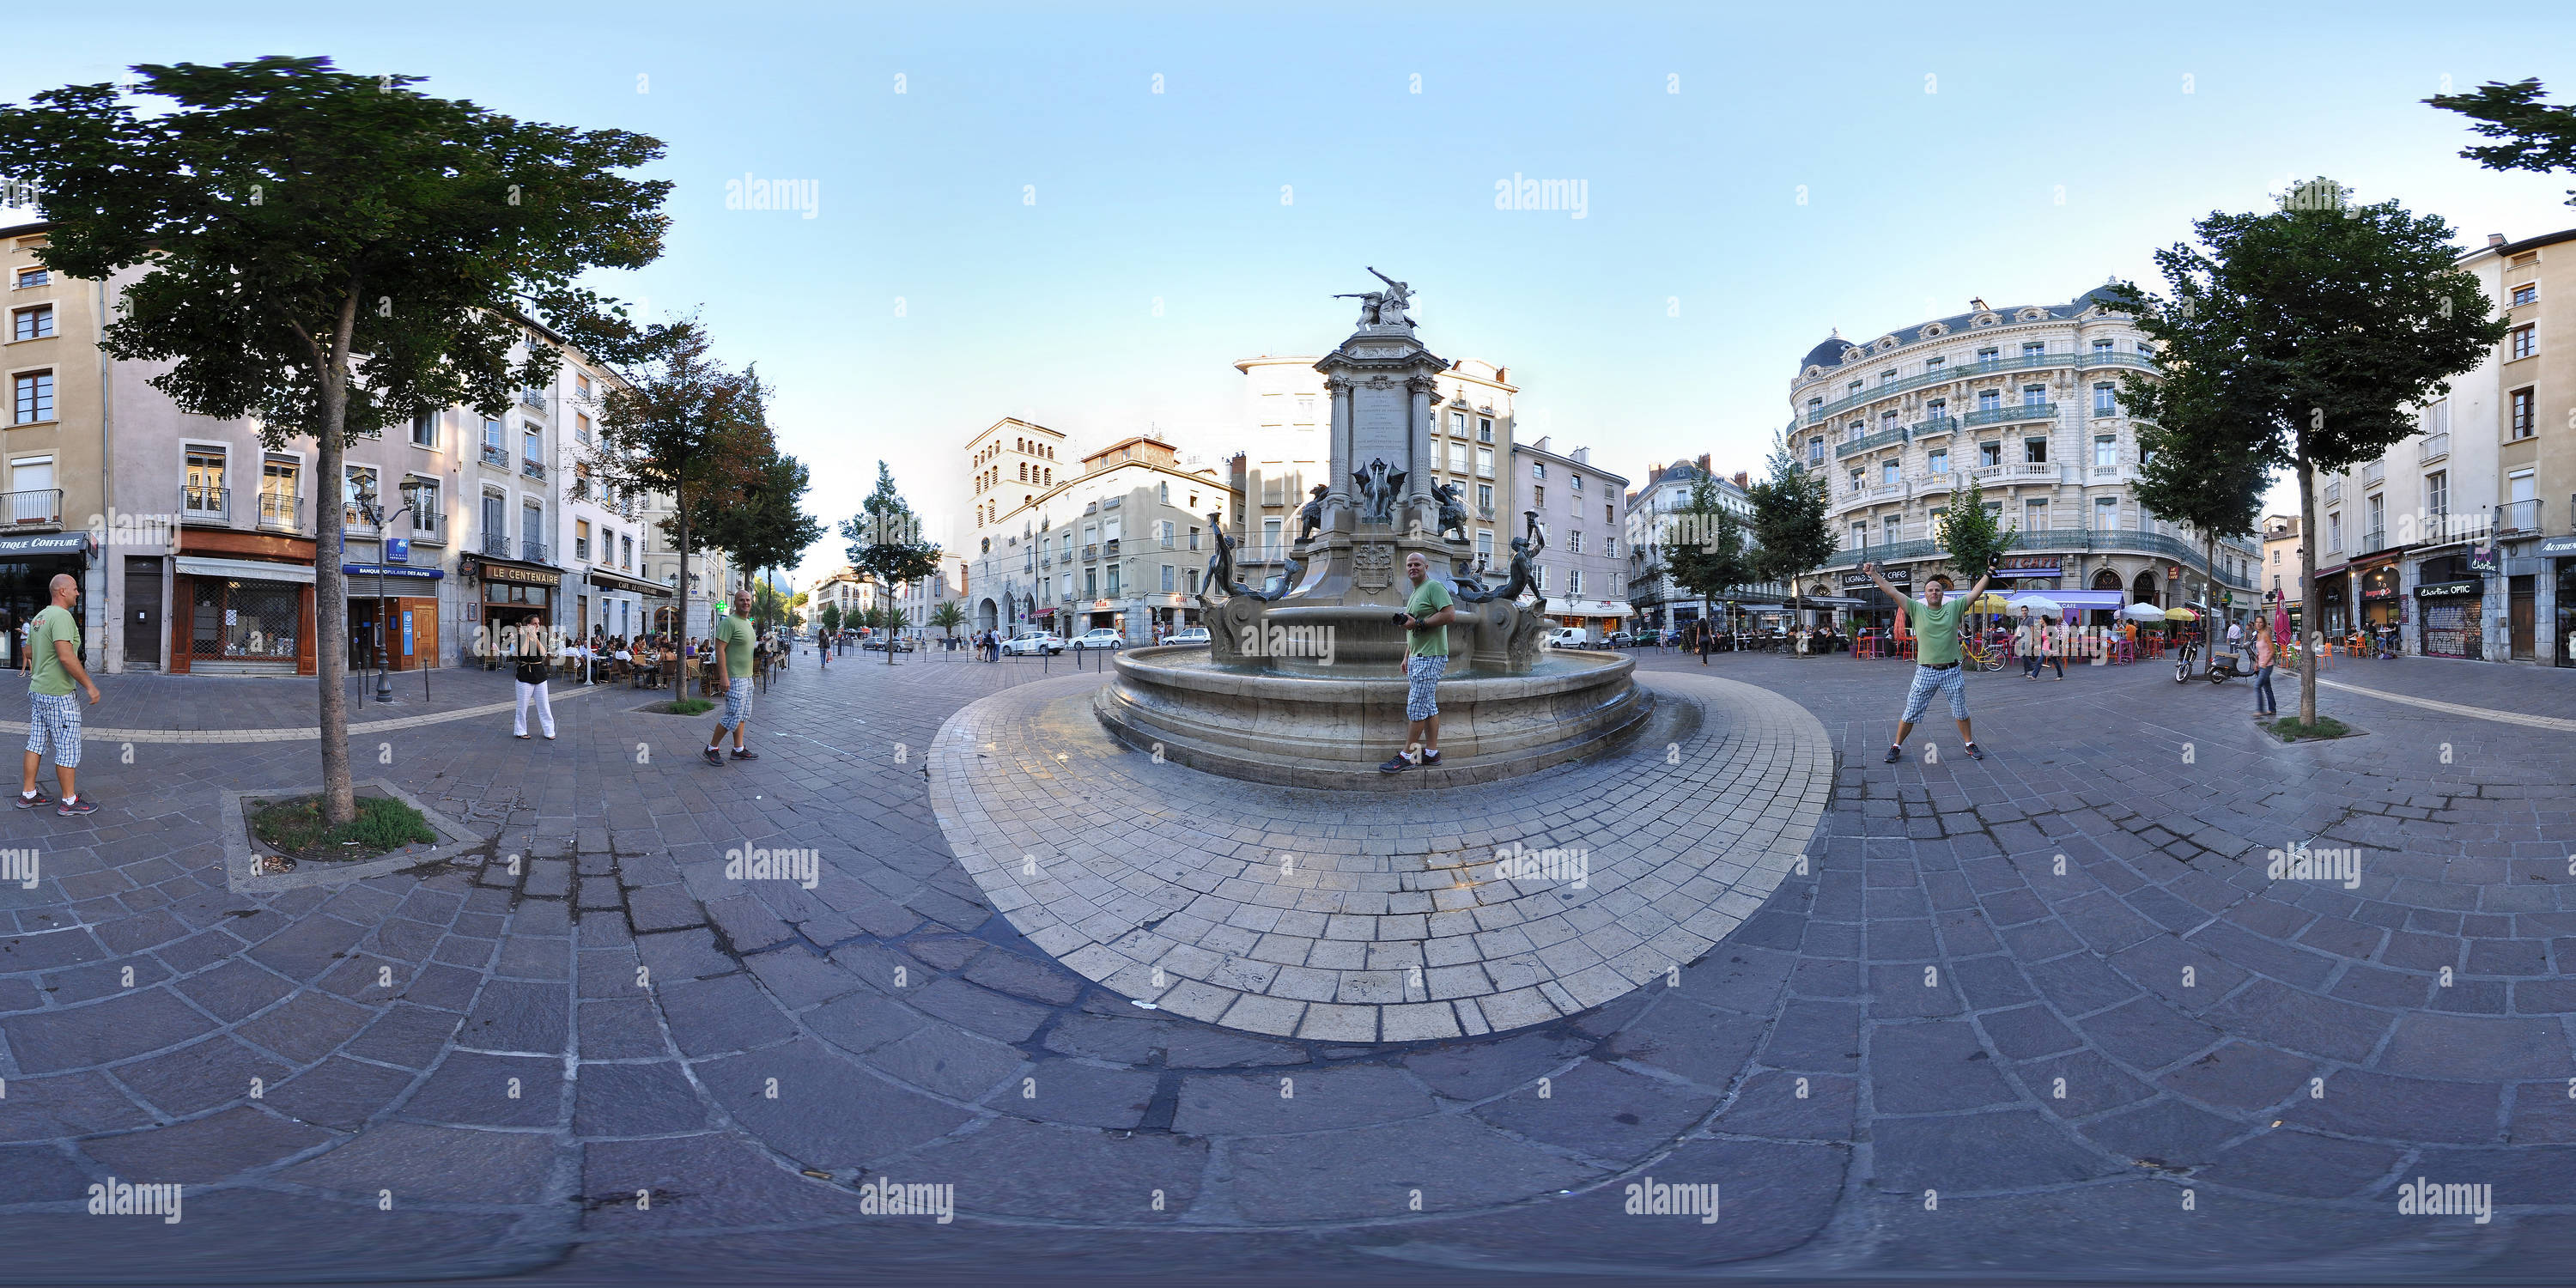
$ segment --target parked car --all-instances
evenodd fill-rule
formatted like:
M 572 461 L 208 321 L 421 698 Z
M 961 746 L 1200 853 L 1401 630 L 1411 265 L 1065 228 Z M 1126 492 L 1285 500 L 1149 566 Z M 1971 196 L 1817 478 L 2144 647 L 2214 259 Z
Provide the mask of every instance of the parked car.
M 1626 648 L 1638 643 L 1638 639 L 1625 630 L 1612 632 L 1606 639 L 1605 643 L 1608 648 Z
M 1038 654 L 1055 655 L 1064 651 L 1066 643 L 1062 637 L 1046 632 L 1027 632 L 1001 644 L 1001 651 L 1007 655 L 1022 656 Z
M 1581 648 L 1590 647 L 1586 633 L 1582 628 L 1572 627 L 1562 627 L 1548 633 L 1545 640 L 1546 646 L 1556 648 Z
M 916 651 L 916 643 L 909 638 L 878 635 L 862 641 L 861 649 L 868 650 L 884 651 L 890 646 L 896 653 Z
M 1117 649 L 1123 647 L 1125 640 L 1123 634 L 1114 628 L 1102 627 L 1093 629 L 1072 641 L 1072 647 L 1079 649 Z
M 1167 644 L 1199 644 L 1203 645 L 1211 643 L 1209 632 L 1203 627 L 1186 627 L 1167 635 L 1163 642 Z

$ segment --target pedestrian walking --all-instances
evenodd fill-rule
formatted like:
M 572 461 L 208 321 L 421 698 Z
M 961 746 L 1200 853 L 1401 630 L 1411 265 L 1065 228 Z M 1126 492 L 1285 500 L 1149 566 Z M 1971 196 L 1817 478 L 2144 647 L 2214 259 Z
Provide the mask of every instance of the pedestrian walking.
M 1384 773 L 1397 773 L 1418 766 L 1436 766 L 1440 761 L 1436 688 L 1449 660 L 1447 626 L 1457 618 L 1452 597 L 1443 583 L 1429 579 L 1427 558 L 1418 551 L 1406 556 L 1406 575 L 1413 585 L 1400 621 L 1407 631 L 1407 746 L 1379 768 Z
M 2021 655 L 2025 680 L 2036 681 L 2039 677 L 2044 645 L 2044 630 L 2025 607 L 2013 636 L 2015 648 Z
M 2256 705 L 2254 715 L 2257 719 L 2277 715 L 2277 703 L 2272 682 L 2273 671 L 2278 660 L 2276 647 L 2269 628 L 2258 623 L 2253 642 L 2257 683 L 2255 687 Z
M 2226 639 L 2231 650 L 2241 646 L 2244 639 L 2244 629 L 2240 620 L 2229 620 Z
M 22 810 L 55 803 L 58 816 L 79 816 L 94 813 L 96 805 L 76 792 L 76 770 L 81 758 L 81 710 L 73 695 L 76 682 L 92 706 L 98 703 L 101 695 L 80 661 L 82 642 L 77 617 L 70 611 L 79 594 L 79 581 L 67 574 L 56 574 L 48 583 L 50 604 L 33 616 L 27 628 L 25 654 L 29 664 L 29 734 L 22 764 L 22 789 L 15 804 Z M 39 767 L 50 749 L 61 799 L 48 796 L 37 786 Z
M 2064 680 L 2063 657 L 2066 651 L 2069 628 L 2061 627 L 2053 617 L 2043 617 L 2039 632 L 2042 656 L 2040 662 L 2052 668 L 2056 679 Z M 2033 678 L 2037 679 L 2038 665 L 2033 666 Z
M 551 711 L 548 683 L 551 670 L 545 640 L 544 618 L 533 616 L 517 628 L 520 632 L 515 670 L 516 696 L 513 736 L 522 740 L 528 739 L 528 715 L 531 704 L 536 706 L 543 736 L 550 741 L 556 739 L 556 727 Z
M 721 745 L 728 730 L 733 737 L 733 760 L 754 760 L 759 755 L 745 746 L 747 722 L 753 703 L 753 676 L 757 636 L 747 617 L 751 609 L 751 595 L 737 591 L 732 598 L 733 612 L 718 618 L 709 640 L 711 657 L 709 664 L 723 684 L 724 708 L 703 757 L 716 766 L 726 763 Z
M 1901 759 L 1903 743 L 1937 691 L 1945 696 L 1965 750 L 1971 757 L 1982 760 L 1985 754 L 1974 740 L 1966 703 L 1959 628 L 1969 606 L 1980 598 L 1987 587 L 1990 573 L 1981 575 L 1964 597 L 1949 601 L 1938 581 L 1927 586 L 1924 599 L 1916 599 L 1895 588 L 1880 572 L 1876 561 L 1864 563 L 1863 570 L 1880 591 L 1898 604 L 1916 639 L 1917 665 L 1900 722 L 1884 761 L 1894 763 Z

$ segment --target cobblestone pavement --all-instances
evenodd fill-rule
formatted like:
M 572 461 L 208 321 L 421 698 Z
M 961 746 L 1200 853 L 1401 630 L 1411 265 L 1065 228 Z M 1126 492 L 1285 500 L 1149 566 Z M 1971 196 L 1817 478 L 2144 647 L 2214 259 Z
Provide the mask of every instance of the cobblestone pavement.
M 223 890 L 214 792 L 312 782 L 310 743 L 93 748 L 83 776 L 105 807 L 89 819 L 0 815 L 11 848 L 38 852 L 35 887 L 0 886 L 0 1208 L 12 1281 L 163 1279 L 810 1277 L 1177 1274 L 1491 1282 L 1499 1271 L 1638 1274 L 1706 1267 L 1781 1278 L 1902 1274 L 2563 1279 L 2576 1174 L 2571 787 L 2563 734 L 2336 690 L 2322 704 L 2365 732 L 2343 742 L 2282 747 L 2257 729 L 2243 685 L 2178 687 L 2158 667 L 2074 668 L 2063 682 L 1980 674 L 1969 685 L 1987 761 L 1964 760 L 1947 734 L 1894 767 L 1878 763 L 1906 678 L 1896 663 L 1720 657 L 1705 672 L 1784 693 L 1821 721 L 1840 759 L 1808 868 L 1675 981 L 1498 1037 L 1386 1044 L 1256 1036 L 1133 1006 L 1024 940 L 951 855 L 932 813 L 924 753 L 951 714 L 1000 688 L 1066 672 L 919 657 L 792 670 L 753 713 L 757 762 L 699 762 L 707 720 L 646 715 L 614 693 L 564 705 L 558 743 L 512 741 L 503 715 L 402 731 L 364 768 L 493 833 L 485 864 L 252 898 Z M 2576 674 L 2413 661 L 2337 669 L 2332 679 L 2471 707 L 2561 713 L 2576 707 Z M 85 1186 L 106 1179 L 186 1185 L 185 1221 L 83 1215 Z M 2493 1218 L 2398 1215 L 2398 1184 L 2491 1184 Z M 1721 1219 L 1623 1213 L 1629 1185 L 1720 1183 Z M 954 1221 L 871 1211 L 883 1183 L 953 1186 Z M 2326 867 L 2270 877 L 2265 852 L 2298 842 Z M 1648 680 L 1698 663 L 1645 655 Z

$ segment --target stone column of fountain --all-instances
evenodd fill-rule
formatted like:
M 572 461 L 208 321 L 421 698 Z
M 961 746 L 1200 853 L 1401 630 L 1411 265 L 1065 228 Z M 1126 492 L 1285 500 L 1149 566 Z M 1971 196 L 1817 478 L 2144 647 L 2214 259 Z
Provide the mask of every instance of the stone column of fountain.
M 1097 708 L 1121 738 L 1198 768 L 1263 781 L 1346 787 L 1377 783 L 1373 763 L 1403 742 L 1405 632 L 1395 621 L 1412 588 L 1404 572 L 1407 556 L 1419 551 L 1456 599 L 1459 620 L 1449 628 L 1451 669 L 1441 688 L 1443 767 L 1407 775 L 1408 787 L 1500 778 L 1599 750 L 1640 724 L 1652 700 L 1631 682 L 1633 658 L 1561 649 L 1542 659 L 1543 601 L 1522 604 L 1519 576 L 1499 595 L 1471 577 L 1463 509 L 1433 492 L 1431 473 L 1437 375 L 1449 365 L 1422 345 L 1406 312 L 1410 287 L 1380 275 L 1389 290 L 1365 293 L 1359 328 L 1317 364 L 1332 402 L 1331 458 L 1326 490 L 1307 506 L 1282 591 L 1270 599 L 1235 582 L 1230 541 L 1221 530 L 1201 603 L 1211 645 L 1125 651 Z M 1538 539 L 1534 522 L 1527 542 L 1515 541 L 1515 567 L 1525 574 Z

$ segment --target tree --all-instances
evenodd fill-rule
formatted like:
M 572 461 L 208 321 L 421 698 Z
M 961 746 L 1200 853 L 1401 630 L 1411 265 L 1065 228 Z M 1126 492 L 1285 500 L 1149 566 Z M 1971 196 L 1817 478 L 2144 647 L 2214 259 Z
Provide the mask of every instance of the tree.
M 2379 456 L 2415 430 L 2412 408 L 2448 392 L 2448 378 L 2474 368 L 2506 331 L 2473 276 L 2456 268 L 2452 229 L 2440 217 L 2415 217 L 2393 200 L 2362 207 L 2329 178 L 2295 185 L 2269 213 L 2212 214 L 2193 225 L 2196 240 L 2161 254 L 2175 299 L 2139 313 L 2139 327 L 2159 342 L 2158 367 L 2204 377 L 2259 444 L 2262 464 L 2296 470 L 2303 532 L 2317 532 L 2315 478 Z M 2301 544 L 2303 621 L 2316 624 L 2315 542 Z M 2315 721 L 2316 667 L 2301 667 L 2300 721 Z
M 337 825 L 356 817 L 346 733 L 342 477 L 345 446 L 358 435 L 457 404 L 500 416 L 514 387 L 551 381 L 560 342 L 611 363 L 638 351 L 639 334 L 615 304 L 573 282 L 591 268 L 638 268 L 658 258 L 667 219 L 658 209 L 670 185 L 614 173 L 657 160 L 663 147 L 647 135 L 526 123 L 462 100 L 435 99 L 410 90 L 422 77 L 344 73 L 325 58 L 269 57 L 217 66 L 140 64 L 136 94 L 169 99 L 172 106 L 141 111 L 112 84 L 70 85 L 0 109 L 0 177 L 36 188 L 52 226 L 39 262 L 70 277 L 102 281 L 139 266 L 101 343 L 115 359 L 171 364 L 151 381 L 184 412 L 222 419 L 256 418 L 267 448 L 310 436 L 316 441 L 316 648 L 325 818 Z
M 896 586 L 938 576 L 940 548 L 921 539 L 919 523 L 896 489 L 889 467 L 881 459 L 876 489 L 863 502 L 861 513 L 841 523 L 839 533 L 848 544 L 846 553 L 852 566 L 876 578 L 881 594 L 891 596 Z M 899 608 L 888 609 L 897 623 L 904 616 Z M 889 666 L 894 663 L 894 649 L 885 649 Z
M 2576 106 L 2541 104 L 2542 83 L 2535 78 L 2513 83 L 2490 82 L 2467 94 L 2437 95 L 2422 101 L 2437 108 L 2457 112 L 2479 123 L 2472 127 L 2481 136 L 2506 141 L 2492 146 L 2470 146 L 2459 154 L 2493 170 L 2542 172 L 2576 169 Z M 2568 204 L 2576 206 L 2576 190 L 2571 190 Z
M 956 600 L 944 600 L 934 608 L 928 620 L 929 624 L 941 630 L 945 637 L 954 638 L 958 629 L 966 623 L 966 615 L 962 605 Z
M 810 471 L 797 458 L 775 451 L 766 424 L 757 436 L 747 435 L 732 445 L 732 452 L 707 465 L 708 476 L 701 480 L 687 516 L 705 547 L 726 552 L 738 567 L 757 573 L 800 564 L 805 550 L 827 533 L 823 522 L 804 512 L 801 502 L 810 486 Z
M 1934 535 L 1947 553 L 1947 567 L 1968 586 L 1989 574 L 2001 556 L 2019 540 L 2016 532 L 2001 527 L 1995 514 L 1985 508 L 1981 482 L 1970 474 L 1965 488 L 1954 492 L 1940 522 L 1940 530 Z
M 1703 472 L 1699 475 L 1677 520 L 1667 519 L 1658 535 L 1665 566 L 1674 581 L 1702 598 L 1701 630 L 1707 630 L 1713 618 L 1713 602 L 1754 578 L 1746 553 L 1740 521 L 1725 505 L 1716 481 Z
M 2140 460 L 2133 493 L 2142 507 L 2164 518 L 2189 524 L 2202 538 L 2208 587 L 2201 602 L 2215 606 L 2224 599 L 2216 573 L 2215 544 L 2219 536 L 2252 532 L 2273 473 L 2263 436 L 2248 429 L 2260 408 L 2244 404 L 2229 382 L 2237 372 L 2228 364 L 2190 365 L 2165 352 L 2152 355 L 2157 374 L 2121 373 L 2121 398 L 2137 427 Z M 2150 296 L 2129 283 L 2116 284 L 2126 299 L 2120 306 L 2139 318 L 2141 328 L 2153 336 L 2182 329 L 2202 310 L 2236 303 L 2209 299 L 2185 246 L 2156 252 L 2171 297 Z
M 671 497 L 671 514 L 660 523 L 680 554 L 681 635 L 691 630 L 686 615 L 696 537 L 691 528 L 692 510 L 713 479 L 770 451 L 765 412 L 766 391 L 752 369 L 734 373 L 712 357 L 712 341 L 693 319 L 656 327 L 657 347 L 648 357 L 607 386 L 599 404 L 598 431 L 589 462 L 603 484 L 621 493 L 657 493 Z
M 824 632 L 837 633 L 842 627 L 842 614 L 837 602 L 826 602 L 818 614 Z
M 1828 520 L 1828 498 L 1823 474 L 1806 470 L 1798 456 L 1791 430 L 1794 425 L 1779 432 L 1768 459 L 1768 477 L 1747 490 L 1753 509 L 1754 552 L 1751 557 L 1754 574 L 1761 580 L 1783 582 L 1791 592 L 1792 620 L 1803 625 L 1799 579 L 1828 560 L 1838 551 Z

